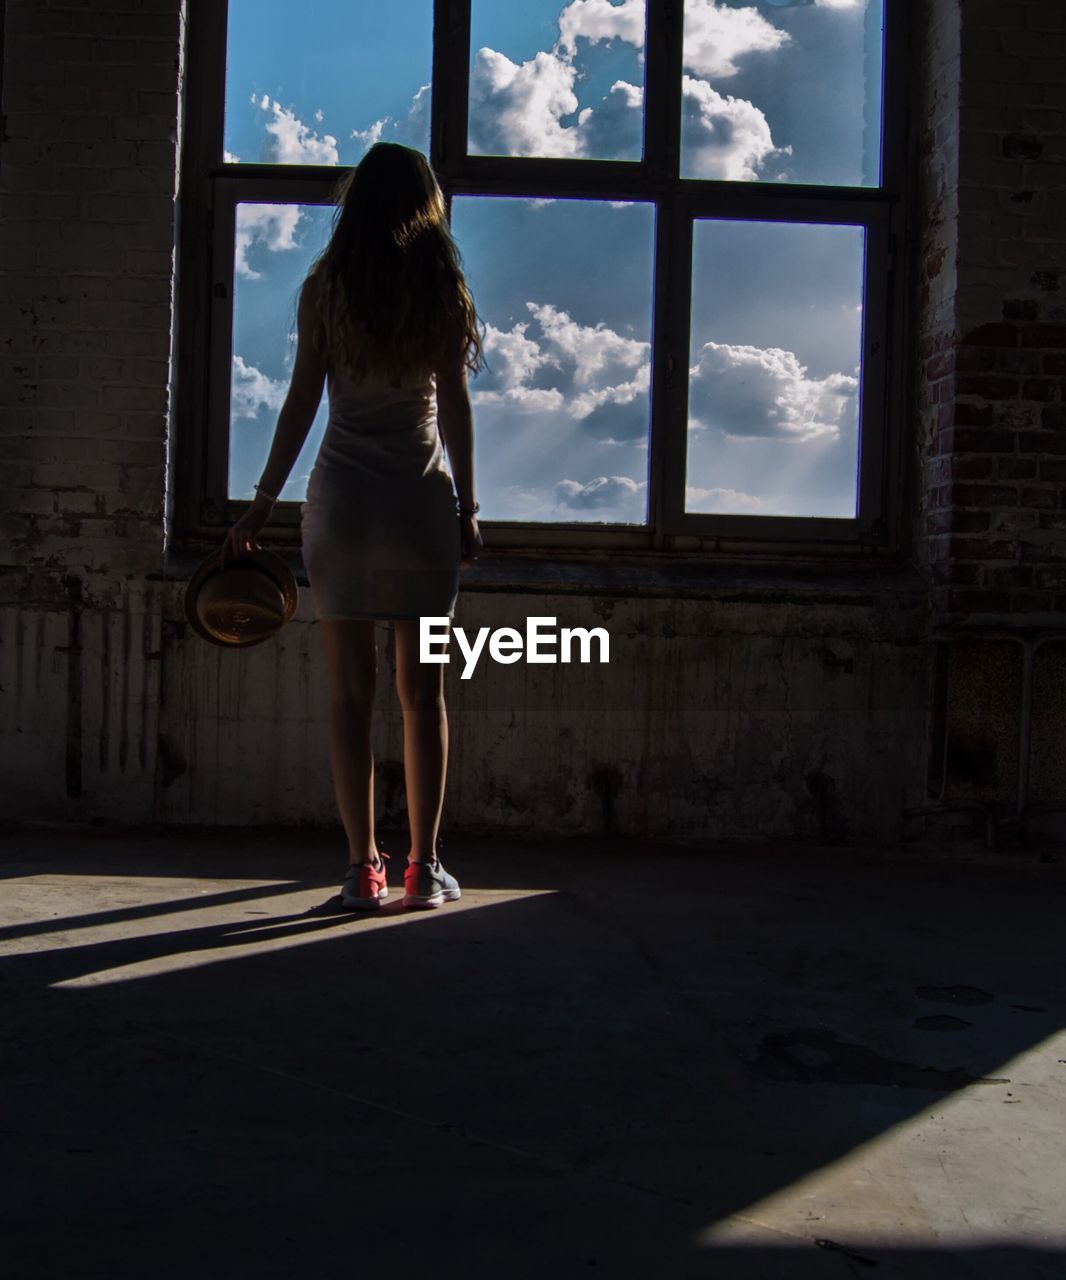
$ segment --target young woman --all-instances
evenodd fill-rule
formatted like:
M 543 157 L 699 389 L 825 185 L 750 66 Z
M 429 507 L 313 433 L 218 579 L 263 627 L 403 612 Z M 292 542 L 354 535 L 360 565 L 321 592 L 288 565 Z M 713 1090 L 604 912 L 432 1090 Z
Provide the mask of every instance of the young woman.
M 331 412 L 300 511 L 303 556 L 329 669 L 331 763 L 338 806 L 347 836 L 350 862 L 341 897 L 349 908 L 377 908 L 388 893 L 382 855 L 375 843 L 371 719 L 377 669 L 375 621 L 393 623 L 397 684 L 403 714 L 404 758 L 410 837 L 404 906 L 433 907 L 460 897 L 459 885 L 437 856 L 448 747 L 442 664 L 419 662 L 419 617 L 454 615 L 459 565 L 476 559 L 481 545 L 474 485 L 472 417 L 465 375 L 480 368 L 481 353 L 475 309 L 449 232 L 441 190 L 423 154 L 395 144 L 377 143 L 339 185 L 332 237 L 301 286 L 293 376 L 254 502 L 225 538 L 223 560 L 253 546 L 303 445 L 327 383 Z

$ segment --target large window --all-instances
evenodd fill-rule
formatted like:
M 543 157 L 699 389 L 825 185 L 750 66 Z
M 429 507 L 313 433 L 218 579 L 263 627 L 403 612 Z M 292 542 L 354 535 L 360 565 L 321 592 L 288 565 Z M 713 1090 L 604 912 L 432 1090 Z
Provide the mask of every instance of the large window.
M 896 480 L 891 430 L 898 422 L 900 288 L 893 255 L 903 216 L 902 4 L 894 0 L 375 0 L 224 0 L 189 6 L 181 203 L 178 524 L 189 535 L 236 516 L 262 470 L 292 367 L 296 289 L 331 231 L 333 184 L 379 138 L 426 150 L 441 180 L 484 330 L 488 367 L 473 382 L 479 496 L 493 547 L 680 549 L 854 548 L 891 544 Z M 325 400 L 284 491 L 278 520 L 293 526 L 327 417 Z

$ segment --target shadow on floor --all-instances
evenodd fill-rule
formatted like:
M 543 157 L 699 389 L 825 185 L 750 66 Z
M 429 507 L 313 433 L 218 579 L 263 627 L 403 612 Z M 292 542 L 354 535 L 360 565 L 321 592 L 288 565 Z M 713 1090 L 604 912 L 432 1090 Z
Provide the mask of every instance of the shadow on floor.
M 462 880 L 464 900 L 431 914 L 401 910 L 402 856 L 392 854 L 393 902 L 374 917 L 339 910 L 335 838 L 245 833 L 232 837 L 7 838 L 0 943 L 3 948 L 4 1246 L 10 1276 L 328 1277 L 353 1274 L 484 1276 L 1062 1276 L 1066 1262 L 1041 1207 L 1060 1202 L 1065 1173 L 1017 1141 L 1027 1095 L 1010 1062 L 1064 1027 L 1060 940 L 1066 879 L 1060 866 L 932 865 L 809 848 L 684 851 L 578 842 L 545 847 L 486 840 L 450 841 L 445 862 Z M 915 1142 L 900 1163 L 858 1160 L 844 1200 L 830 1190 L 779 1208 L 757 1207 L 924 1114 L 934 1123 L 957 1098 L 973 1098 L 985 1128 L 975 1136 L 948 1122 L 928 1169 Z M 993 1244 L 982 1226 L 1005 1194 L 1033 1207 Z M 977 1150 L 991 1162 L 983 1181 L 970 1156 Z

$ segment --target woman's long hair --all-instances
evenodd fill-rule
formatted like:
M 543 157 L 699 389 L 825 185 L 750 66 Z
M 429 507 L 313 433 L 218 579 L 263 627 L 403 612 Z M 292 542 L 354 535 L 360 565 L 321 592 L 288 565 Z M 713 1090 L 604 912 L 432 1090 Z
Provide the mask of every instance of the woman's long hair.
M 482 355 L 475 308 L 461 269 L 460 256 L 447 224 L 443 195 L 427 159 L 416 150 L 393 143 L 375 143 L 357 166 L 341 180 L 336 191 L 337 208 L 330 241 L 308 273 L 318 277 L 318 308 L 330 367 L 346 370 L 357 382 L 367 376 L 379 376 L 396 386 L 426 379 L 441 364 L 461 361 L 473 373 L 481 367 Z

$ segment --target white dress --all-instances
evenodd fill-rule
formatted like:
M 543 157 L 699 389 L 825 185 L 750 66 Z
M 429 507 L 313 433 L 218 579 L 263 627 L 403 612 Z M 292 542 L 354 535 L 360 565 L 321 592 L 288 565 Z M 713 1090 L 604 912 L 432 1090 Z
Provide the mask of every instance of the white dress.
M 455 491 L 438 431 L 435 380 L 415 386 L 396 388 L 385 381 L 369 378 L 357 383 L 332 371 L 327 378 L 329 418 L 300 509 L 303 557 L 318 620 L 369 619 L 384 620 L 453 615 L 458 591 L 460 540 Z

